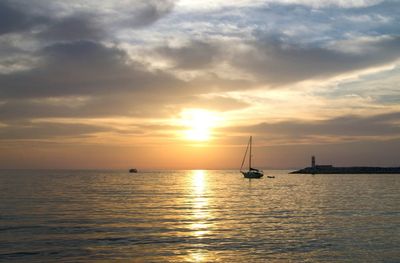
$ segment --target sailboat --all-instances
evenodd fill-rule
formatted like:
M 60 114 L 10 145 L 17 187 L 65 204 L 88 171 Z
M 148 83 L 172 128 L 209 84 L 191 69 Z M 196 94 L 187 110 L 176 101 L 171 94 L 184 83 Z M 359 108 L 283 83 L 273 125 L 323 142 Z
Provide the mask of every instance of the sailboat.
M 251 167 L 252 151 L 252 137 L 251 135 L 245 152 L 240 170 L 240 171 L 244 176 L 246 178 L 259 178 L 263 177 L 263 171 L 259 170 L 260 169 L 253 168 Z M 248 171 L 243 171 L 242 169 L 244 164 L 246 160 L 247 154 L 249 151 L 249 164 Z

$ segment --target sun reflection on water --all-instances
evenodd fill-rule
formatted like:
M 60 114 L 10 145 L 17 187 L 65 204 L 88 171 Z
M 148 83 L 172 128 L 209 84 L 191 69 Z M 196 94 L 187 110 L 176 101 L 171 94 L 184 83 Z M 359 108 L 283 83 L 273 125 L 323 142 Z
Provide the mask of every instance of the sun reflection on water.
M 194 192 L 192 203 L 193 204 L 192 215 L 194 223 L 189 227 L 194 231 L 194 235 L 199 238 L 203 236 L 203 235 L 207 233 L 207 225 L 205 221 L 209 216 L 207 207 L 208 203 L 207 197 L 205 196 L 206 184 L 206 172 L 203 170 L 193 170 L 192 184 Z
M 196 253 L 191 253 L 190 256 L 191 261 L 196 262 L 205 262 L 206 260 L 206 258 L 204 254 L 200 252 L 194 252 Z
M 193 172 L 192 170 L 193 176 L 193 178 L 192 183 L 196 194 L 201 195 L 203 194 L 205 186 L 206 186 L 205 177 L 206 171 L 202 170 L 194 170 Z
M 200 240 L 204 238 L 205 236 L 210 234 L 210 224 L 207 220 L 211 217 L 209 210 L 209 200 L 207 194 L 207 172 L 203 170 L 194 170 L 191 175 L 192 177 L 191 181 L 193 193 L 191 202 L 192 204 L 191 218 L 190 219 L 192 223 L 189 227 L 191 231 L 191 235 L 196 238 Z M 189 257 L 196 262 L 204 262 L 207 258 L 207 251 L 202 249 L 202 245 L 203 244 L 199 243 L 199 249 L 192 253 L 190 253 Z

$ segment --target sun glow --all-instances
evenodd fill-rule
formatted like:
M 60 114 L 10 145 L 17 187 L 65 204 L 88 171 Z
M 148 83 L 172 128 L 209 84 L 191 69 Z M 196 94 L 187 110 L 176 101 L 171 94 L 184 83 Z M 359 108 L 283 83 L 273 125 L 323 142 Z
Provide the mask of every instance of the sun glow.
M 189 129 L 185 130 L 184 136 L 187 140 L 198 141 L 207 141 L 211 139 L 212 135 L 212 128 L 216 126 L 216 123 L 218 119 L 215 113 L 208 111 L 200 109 L 189 109 L 191 110 L 186 110 L 182 112 L 182 124 Z

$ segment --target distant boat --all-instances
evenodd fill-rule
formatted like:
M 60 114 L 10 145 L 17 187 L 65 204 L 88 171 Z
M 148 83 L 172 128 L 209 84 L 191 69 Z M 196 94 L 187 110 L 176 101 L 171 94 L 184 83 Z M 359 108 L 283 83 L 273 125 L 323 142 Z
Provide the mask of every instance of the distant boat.
M 139 171 L 137 169 L 133 168 L 129 170 L 129 173 L 136 173 Z
M 267 176 L 267 178 L 275 178 L 275 176 Z
M 259 170 L 260 169 L 253 168 L 251 167 L 252 151 L 252 137 L 251 135 L 245 152 L 240 170 L 240 171 L 244 176 L 246 178 L 259 178 L 263 177 L 263 171 Z M 243 171 L 242 169 L 244 164 L 246 160 L 247 154 L 249 151 L 249 162 L 248 171 Z

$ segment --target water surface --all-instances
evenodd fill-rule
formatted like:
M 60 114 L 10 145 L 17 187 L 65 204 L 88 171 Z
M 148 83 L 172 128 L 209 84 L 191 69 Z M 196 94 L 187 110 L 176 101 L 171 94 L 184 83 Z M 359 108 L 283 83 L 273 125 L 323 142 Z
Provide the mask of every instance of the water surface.
M 265 174 L 275 175 L 275 179 L 246 180 L 236 171 L 149 171 L 132 175 L 124 171 L 5 171 L 0 171 L 0 260 L 7 262 L 72 262 L 105 261 L 158 262 L 366 262 L 400 262 L 400 175 L 290 175 L 285 171 L 269 171 Z

